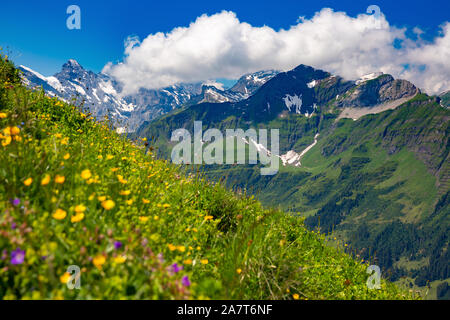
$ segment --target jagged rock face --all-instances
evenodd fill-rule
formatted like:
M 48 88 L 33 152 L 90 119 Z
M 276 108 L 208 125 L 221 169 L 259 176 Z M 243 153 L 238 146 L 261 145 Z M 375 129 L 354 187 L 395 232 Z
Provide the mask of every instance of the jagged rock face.
M 382 75 L 376 78 L 361 82 L 355 87 L 337 99 L 336 106 L 341 107 L 369 107 L 412 96 L 417 93 L 417 88 L 411 83 L 405 80 L 396 80 L 390 75 Z
M 241 77 L 237 82 L 230 90 L 230 91 L 243 94 L 246 99 L 253 94 L 263 85 L 268 81 L 274 77 L 281 72 L 274 70 L 269 70 L 265 71 L 256 72 L 251 74 L 247 74 Z
M 238 92 L 235 92 L 230 89 L 226 90 L 222 90 L 214 86 L 204 85 L 202 88 L 201 93 L 188 101 L 186 105 L 194 105 L 200 103 L 216 103 L 231 102 L 235 102 L 240 101 L 246 98 L 245 95 Z
M 314 84 L 315 97 L 317 105 L 323 105 L 335 98 L 344 93 L 356 85 L 351 81 L 347 81 L 342 78 L 338 76 L 333 75 L 321 80 L 316 81 Z
M 117 122 L 122 122 L 130 116 L 130 112 L 136 108 L 136 106 L 125 101 L 119 96 L 118 91 L 119 86 L 114 80 L 103 74 L 97 74 L 86 70 L 74 60 L 70 60 L 64 64 L 61 71 L 53 76 L 49 77 L 45 77 L 34 71 L 23 66 L 20 67 L 23 73 L 24 82 L 31 87 L 43 87 L 50 96 L 56 96 L 66 101 L 75 103 L 81 105 L 98 118 L 108 115 Z
M 158 90 L 141 89 L 136 94 L 124 97 L 125 101 L 138 107 L 131 113 L 126 122 L 127 126 L 133 131 L 141 125 L 145 121 L 150 121 L 185 104 L 193 98 L 201 93 L 201 83 L 194 84 L 181 84 Z
M 440 101 L 440 105 L 447 108 L 450 108 L 450 90 L 439 95 Z

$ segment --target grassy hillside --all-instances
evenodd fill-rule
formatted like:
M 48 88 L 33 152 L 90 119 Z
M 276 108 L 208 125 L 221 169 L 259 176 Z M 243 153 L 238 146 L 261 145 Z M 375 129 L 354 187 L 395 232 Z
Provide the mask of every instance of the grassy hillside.
M 366 285 L 368 265 L 327 244 L 322 234 L 307 231 L 301 219 L 276 210 L 266 210 L 254 199 L 243 194 L 233 194 L 219 185 L 207 182 L 198 175 L 187 175 L 165 161 L 155 160 L 152 154 L 145 152 L 144 141 L 132 143 L 110 129 L 107 120 L 98 122 L 77 107 L 46 96 L 41 91 L 30 91 L 19 84 L 18 74 L 12 64 L 1 57 L 0 64 L 0 299 L 186 299 L 220 298 L 265 299 L 403 299 L 412 297 L 382 279 L 382 290 L 369 290 Z M 81 289 L 69 290 L 66 285 L 69 275 L 66 271 L 71 264 L 81 268 Z
M 408 277 L 414 279 L 420 287 L 436 280 L 443 281 L 450 278 L 449 223 L 450 205 L 450 157 L 450 110 L 441 106 L 438 99 L 424 94 L 418 94 L 395 109 L 365 116 L 356 121 L 349 119 L 336 120 L 342 108 L 342 99 L 353 97 L 354 87 L 336 99 L 336 89 L 343 90 L 347 88 L 345 82 L 337 85 L 317 89 L 327 103 L 319 106 L 316 113 L 311 117 L 284 112 L 266 119 L 262 114 L 259 122 L 241 112 L 246 107 L 266 113 L 265 104 L 255 98 L 236 104 L 202 104 L 173 112 L 150 124 L 140 128 L 137 135 L 150 138 L 155 137 L 159 155 L 167 158 L 174 143 L 168 142 L 172 131 L 179 128 L 186 128 L 192 132 L 194 119 L 203 121 L 204 129 L 217 128 L 223 131 L 228 128 L 274 128 L 280 130 L 280 150 L 282 154 L 290 150 L 300 152 L 313 142 L 315 134 L 320 133 L 317 144 L 302 159 L 302 167 L 282 167 L 279 173 L 273 176 L 261 176 L 259 166 L 205 166 L 204 171 L 210 181 L 224 180 L 227 186 L 243 190 L 256 196 L 264 205 L 280 208 L 288 212 L 295 212 L 306 218 L 305 223 L 311 231 L 317 229 L 348 242 L 352 250 L 367 259 L 375 259 L 393 281 Z M 271 82 L 261 89 L 265 97 L 276 96 L 280 86 L 268 88 Z M 364 86 L 369 87 L 378 83 L 379 79 L 367 82 Z M 275 101 L 271 101 L 270 106 L 276 106 Z

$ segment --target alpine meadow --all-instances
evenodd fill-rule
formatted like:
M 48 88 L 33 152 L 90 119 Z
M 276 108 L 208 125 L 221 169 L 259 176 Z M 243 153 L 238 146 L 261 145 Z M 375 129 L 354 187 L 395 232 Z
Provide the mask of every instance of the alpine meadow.
M 72 4 L 43 0 L 28 4 L 9 2 L 0 5 L 0 303 L 1 307 L 32 311 L 14 300 L 74 300 L 66 308 L 87 312 L 82 305 L 85 300 L 128 301 L 100 306 L 100 302 L 90 305 L 102 312 L 132 314 L 141 306 L 170 319 L 233 318 L 286 318 L 288 312 L 339 312 L 362 315 L 352 308 L 365 303 L 330 303 L 325 300 L 410 300 L 404 306 L 411 312 L 425 300 L 450 300 L 450 34 L 449 5 L 446 1 L 357 3 L 350 1 L 229 1 L 222 3 L 201 0 L 193 2 L 99 1 L 78 0 Z M 384 308 L 368 304 L 366 311 L 386 312 Z

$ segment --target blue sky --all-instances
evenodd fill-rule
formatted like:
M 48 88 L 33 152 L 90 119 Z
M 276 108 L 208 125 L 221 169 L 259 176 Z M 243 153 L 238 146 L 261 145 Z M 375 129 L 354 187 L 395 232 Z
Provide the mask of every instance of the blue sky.
M 450 1 L 406 1 L 402 0 L 390 1 L 305 1 L 296 0 L 256 1 L 229 0 L 225 1 L 132 1 L 115 0 L 103 1 L 86 1 L 82 0 L 64 1 L 42 1 L 4 1 L 1 6 L 0 17 L 0 46 L 9 49 L 16 64 L 26 65 L 46 75 L 50 75 L 60 70 L 62 64 L 70 58 L 78 60 L 85 68 L 99 72 L 108 61 L 117 62 L 123 58 L 124 40 L 130 35 L 136 35 L 143 39 L 150 34 L 158 32 L 167 32 L 178 26 L 187 26 L 203 13 L 212 14 L 227 10 L 235 12 L 240 21 L 249 23 L 253 26 L 269 26 L 276 30 L 283 28 L 287 29 L 296 23 L 299 16 L 310 18 L 318 11 L 327 6 L 337 11 L 345 11 L 350 17 L 365 12 L 367 7 L 372 4 L 378 5 L 392 26 L 413 28 L 418 25 L 425 33 L 423 37 L 430 39 L 437 35 L 439 25 L 449 20 Z M 72 4 L 80 6 L 82 14 L 82 30 L 67 30 L 66 25 L 66 8 Z

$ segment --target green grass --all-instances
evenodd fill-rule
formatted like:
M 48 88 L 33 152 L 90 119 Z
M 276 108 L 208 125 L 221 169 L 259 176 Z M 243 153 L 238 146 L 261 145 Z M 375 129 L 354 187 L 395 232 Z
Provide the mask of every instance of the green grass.
M 450 283 L 450 279 L 442 280 L 436 280 L 429 283 L 428 286 L 420 287 L 414 284 L 414 280 L 408 277 L 405 277 L 395 282 L 396 284 L 404 290 L 409 292 L 411 294 L 422 297 L 425 300 L 438 300 L 437 293 L 437 289 L 438 285 L 444 282 Z

